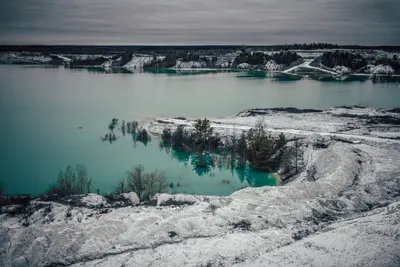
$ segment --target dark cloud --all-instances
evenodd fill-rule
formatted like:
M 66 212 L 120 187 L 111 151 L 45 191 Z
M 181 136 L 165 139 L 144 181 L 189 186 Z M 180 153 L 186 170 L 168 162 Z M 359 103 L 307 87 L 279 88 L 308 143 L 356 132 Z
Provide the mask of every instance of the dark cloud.
M 385 44 L 400 45 L 400 6 L 397 0 L 266 0 L 146 0 L 30 0 L 8 1 L 3 0 L 0 9 L 0 44 L 7 44 L 269 44 L 303 42 L 328 42 L 346 44 Z

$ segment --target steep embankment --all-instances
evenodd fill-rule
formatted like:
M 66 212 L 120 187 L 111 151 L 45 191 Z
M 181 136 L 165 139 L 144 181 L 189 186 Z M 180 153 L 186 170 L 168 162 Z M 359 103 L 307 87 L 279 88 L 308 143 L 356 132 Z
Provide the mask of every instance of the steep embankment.
M 0 215 L 0 265 L 6 266 L 213 266 L 395 266 L 399 262 L 400 234 L 399 228 L 400 202 L 400 145 L 395 140 L 376 138 L 373 142 L 359 138 L 356 143 L 338 141 L 330 136 L 320 137 L 315 133 L 304 139 L 305 167 L 301 173 L 285 186 L 256 188 L 248 188 L 238 191 L 227 197 L 194 196 L 188 195 L 159 195 L 156 206 L 139 206 L 119 208 L 112 208 L 101 198 L 80 207 L 48 202 L 33 202 L 24 214 L 13 217 L 7 214 Z M 325 120 L 327 125 L 313 126 L 314 130 L 334 126 L 341 130 L 341 124 Z M 308 113 L 285 113 L 287 117 L 294 116 Z M 97 203 L 103 204 L 102 208 L 92 208 Z M 361 120 L 354 117 L 337 117 L 348 119 Z M 315 117 L 316 113 L 308 114 L 308 118 Z M 324 146 L 318 145 L 323 138 Z

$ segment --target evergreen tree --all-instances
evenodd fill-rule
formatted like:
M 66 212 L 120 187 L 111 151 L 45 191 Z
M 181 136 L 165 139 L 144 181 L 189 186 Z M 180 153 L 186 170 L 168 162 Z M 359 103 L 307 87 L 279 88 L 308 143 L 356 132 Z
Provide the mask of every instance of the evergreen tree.
M 282 149 L 287 143 L 285 135 L 282 133 L 280 133 L 276 142 L 276 144 L 277 150 Z
M 194 135 L 196 143 L 195 151 L 196 150 L 197 151 L 199 159 L 197 165 L 197 167 L 204 168 L 208 167 L 207 166 L 203 152 L 208 148 L 209 150 L 210 144 L 210 137 L 211 139 L 213 133 L 213 129 L 211 126 L 211 122 L 205 118 L 203 120 L 199 119 L 197 121 L 194 126 L 195 127 L 194 131 Z
M 211 138 L 213 133 L 213 129 L 211 126 L 211 122 L 205 118 L 203 120 L 199 119 L 197 121 L 194 126 L 194 136 L 197 143 L 201 152 L 205 150 L 207 148 L 206 145 L 209 144 L 210 138 Z
M 273 154 L 274 156 L 274 142 L 273 138 L 266 133 L 265 126 L 261 123 L 257 123 L 255 128 L 250 129 L 247 135 L 247 139 L 249 140 L 249 155 L 248 159 L 252 164 L 255 169 L 270 171 L 272 171 L 271 165 L 272 159 Z

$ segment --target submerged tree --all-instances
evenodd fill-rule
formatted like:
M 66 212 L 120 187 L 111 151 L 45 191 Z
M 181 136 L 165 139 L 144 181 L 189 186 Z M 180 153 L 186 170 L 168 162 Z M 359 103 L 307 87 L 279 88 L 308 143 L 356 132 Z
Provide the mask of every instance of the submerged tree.
M 139 126 L 139 123 L 137 121 L 133 121 L 131 122 L 127 122 L 126 126 L 127 128 L 127 132 L 132 134 L 136 134 L 136 132 Z
M 147 143 L 147 142 L 151 141 L 151 138 L 146 129 L 142 128 L 138 130 L 136 138 L 137 140 L 143 142 L 143 143 Z
M 123 119 L 121 127 L 121 131 L 124 137 L 126 133 L 125 119 L 124 121 Z
M 236 152 L 239 156 L 241 161 L 246 162 L 247 158 L 246 157 L 247 144 L 246 135 L 244 131 L 243 131 L 240 137 L 237 142 L 236 151 Z
M 172 141 L 172 134 L 171 129 L 167 128 L 164 128 L 161 137 L 161 142 L 163 146 L 170 146 Z

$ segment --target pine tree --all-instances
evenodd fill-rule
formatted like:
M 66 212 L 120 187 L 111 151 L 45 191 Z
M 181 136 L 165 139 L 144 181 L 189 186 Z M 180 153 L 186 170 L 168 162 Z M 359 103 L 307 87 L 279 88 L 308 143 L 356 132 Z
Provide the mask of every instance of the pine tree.
M 213 133 L 213 129 L 211 126 L 211 122 L 205 118 L 202 120 L 198 119 L 195 125 L 193 126 L 195 127 L 194 132 L 194 136 L 196 141 L 196 145 L 195 150 L 197 151 L 199 159 L 197 165 L 197 167 L 204 168 L 208 167 L 207 166 L 203 152 L 208 148 L 209 150 L 210 142 L 210 137 L 211 139 Z
M 211 122 L 205 118 L 202 120 L 198 119 L 195 125 L 194 134 L 196 141 L 196 142 L 199 146 L 199 148 L 202 152 L 206 149 L 206 145 L 209 144 L 210 138 L 211 138 L 213 133 L 213 129 L 211 126 Z

